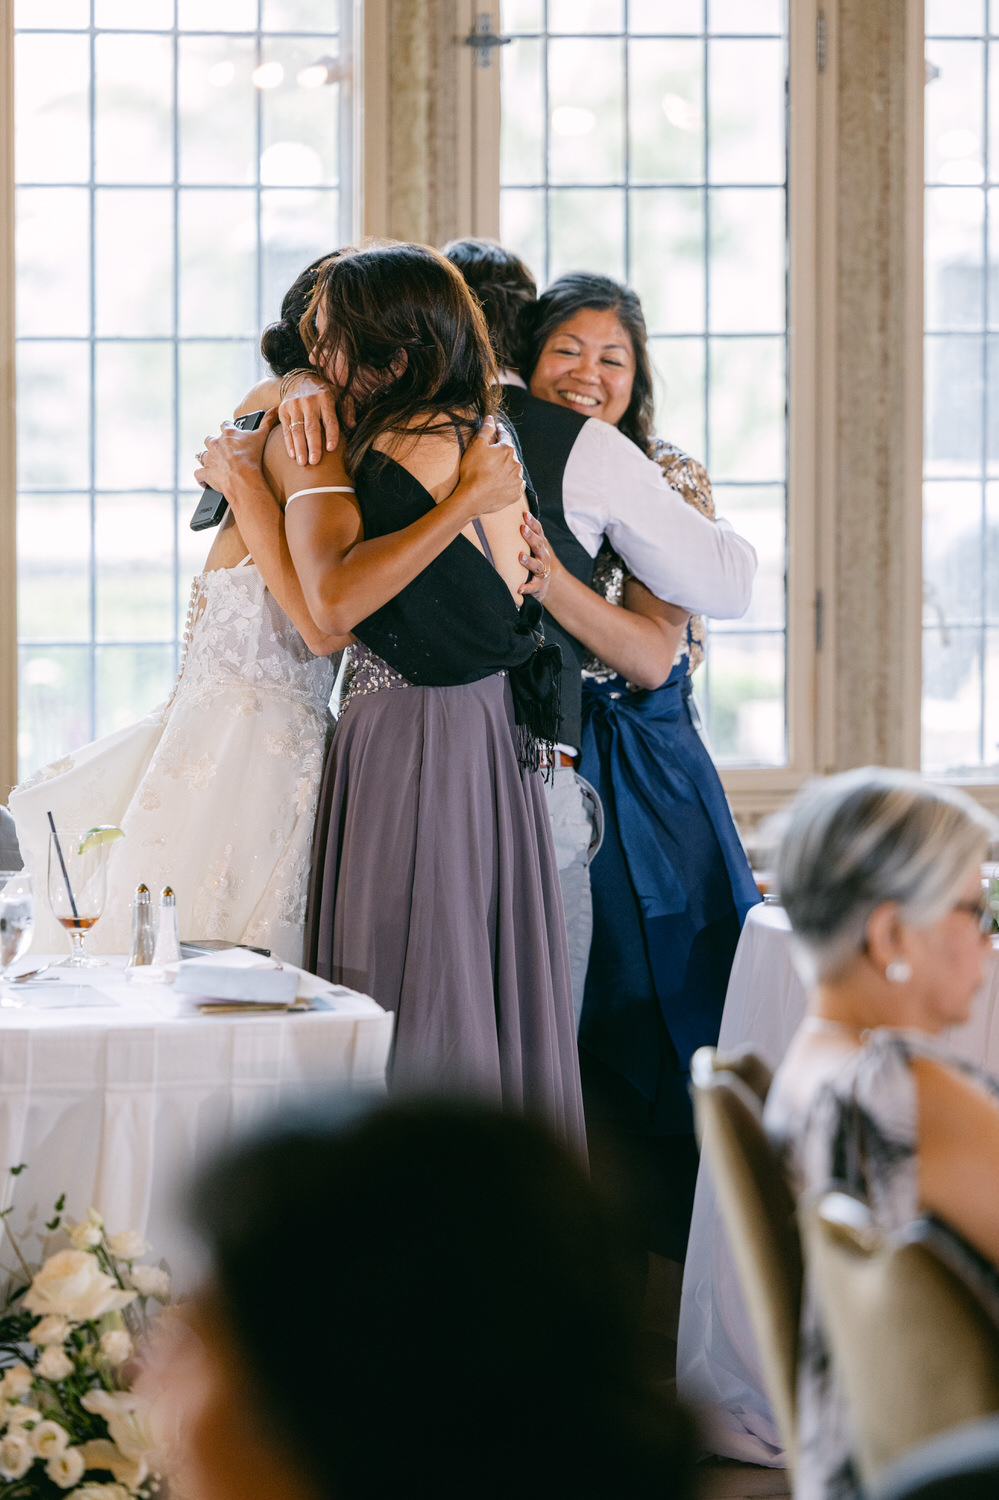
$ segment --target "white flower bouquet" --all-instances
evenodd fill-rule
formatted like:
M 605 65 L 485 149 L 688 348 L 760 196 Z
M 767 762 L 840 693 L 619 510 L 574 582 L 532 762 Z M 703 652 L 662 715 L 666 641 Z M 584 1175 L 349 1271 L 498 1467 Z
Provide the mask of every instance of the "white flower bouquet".
M 148 1500 L 161 1486 L 153 1467 L 153 1445 L 147 1401 L 129 1389 L 130 1364 L 138 1341 L 147 1334 L 154 1304 L 168 1301 L 171 1287 L 166 1270 L 138 1262 L 152 1248 L 133 1230 L 108 1235 L 100 1214 L 92 1208 L 81 1223 L 62 1225 L 63 1197 L 46 1229 L 66 1229 L 70 1243 L 32 1272 L 7 1224 L 5 1228 L 25 1279 L 13 1288 L 0 1314 L 0 1500 Z

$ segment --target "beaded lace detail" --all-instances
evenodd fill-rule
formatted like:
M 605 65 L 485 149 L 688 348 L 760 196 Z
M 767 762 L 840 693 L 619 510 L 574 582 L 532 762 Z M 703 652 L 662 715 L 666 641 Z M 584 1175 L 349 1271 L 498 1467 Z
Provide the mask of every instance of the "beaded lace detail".
M 222 688 L 243 687 L 249 693 L 270 692 L 296 700 L 325 715 L 337 670 L 337 658 L 314 657 L 296 628 L 266 588 L 258 569 L 252 565 L 204 572 L 194 579 L 184 632 L 181 665 L 167 707 L 181 695 L 190 700 L 212 694 Z
M 340 709 L 341 716 L 355 698 L 385 690 L 407 688 L 413 685 L 381 658 L 359 641 L 347 648 L 347 661 L 341 690 Z
M 677 491 L 687 503 L 694 506 L 710 519 L 715 519 L 715 508 L 709 476 L 703 466 L 674 445 L 658 439 L 651 444 L 650 455 L 661 467 L 669 485 Z M 631 574 L 613 548 L 605 540 L 596 558 L 591 586 L 612 604 L 622 606 L 624 601 L 624 586 Z M 686 658 L 688 676 L 704 661 L 706 629 L 703 617 L 692 615 L 674 660 L 674 666 Z M 619 674 L 593 654 L 586 654 L 583 663 L 583 676 L 604 682 Z

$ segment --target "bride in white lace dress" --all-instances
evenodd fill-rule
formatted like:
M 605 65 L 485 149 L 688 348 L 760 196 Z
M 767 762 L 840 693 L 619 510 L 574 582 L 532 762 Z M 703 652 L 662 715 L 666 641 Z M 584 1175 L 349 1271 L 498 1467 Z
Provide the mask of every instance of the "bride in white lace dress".
M 128 953 L 134 888 L 143 881 L 156 899 L 167 883 L 175 891 L 181 938 L 222 939 L 265 947 L 288 961 L 300 963 L 312 835 L 325 754 L 332 724 L 329 703 L 344 640 L 319 632 L 306 608 L 283 543 L 283 518 L 275 508 L 269 544 L 251 560 L 229 513 L 192 588 L 181 668 L 169 699 L 144 719 L 44 767 L 10 794 L 24 864 L 36 879 L 35 953 L 62 953 L 67 943 L 45 900 L 49 810 L 60 827 L 120 826 L 126 836 L 110 846 L 107 907 L 86 943 L 93 953 Z M 280 375 L 274 329 L 298 330 L 288 306 L 296 293 L 304 308 L 312 288 L 311 266 L 285 298 L 284 319 L 265 334 L 263 350 Z M 238 411 L 273 407 L 281 399 L 277 379 L 258 384 Z
M 66 940 L 45 902 L 48 809 L 60 826 L 85 828 L 100 823 L 118 824 L 126 837 L 111 846 L 107 908 L 87 941 L 90 952 L 128 952 L 131 897 L 142 880 L 154 896 L 168 883 L 176 893 L 180 931 L 183 938 L 227 939 L 266 947 L 292 962 L 300 962 L 308 869 L 316 803 L 330 726 L 329 703 L 339 657 L 316 657 L 267 589 L 258 568 L 248 558 L 237 566 L 205 570 L 193 582 L 183 665 L 170 698 L 146 718 L 44 768 L 12 793 L 10 802 L 26 867 L 37 877 L 35 952 L 62 952 Z

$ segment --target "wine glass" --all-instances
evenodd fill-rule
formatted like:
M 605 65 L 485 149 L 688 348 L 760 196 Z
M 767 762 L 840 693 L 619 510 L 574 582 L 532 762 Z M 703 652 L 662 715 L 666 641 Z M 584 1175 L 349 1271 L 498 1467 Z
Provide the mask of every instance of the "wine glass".
M 85 935 L 103 915 L 107 891 L 107 844 L 92 838 L 94 830 L 61 829 L 50 832 L 47 887 L 49 901 L 53 914 L 69 935 L 72 948 L 71 956 L 52 967 L 67 966 L 75 969 L 104 966 L 106 961 L 86 954 L 83 945 Z
M 34 907 L 31 875 L 22 871 L 0 871 L 0 980 L 9 978 L 14 965 L 30 945 L 33 927 Z

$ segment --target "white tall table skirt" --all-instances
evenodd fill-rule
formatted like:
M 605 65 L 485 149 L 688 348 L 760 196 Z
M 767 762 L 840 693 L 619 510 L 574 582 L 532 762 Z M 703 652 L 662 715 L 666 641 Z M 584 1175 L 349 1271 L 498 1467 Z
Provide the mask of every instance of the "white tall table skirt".
M 347 989 L 311 980 L 329 1008 L 298 1014 L 200 1016 L 171 986 L 125 981 L 122 958 L 75 976 L 58 970 L 58 984 L 82 983 L 100 991 L 107 1005 L 73 1009 L 32 1009 L 32 1001 L 49 1002 L 56 984 L 12 992 L 26 1002 L 23 1008 L 0 1008 L 0 1209 L 16 1204 L 10 1225 L 25 1238 L 29 1261 L 37 1258 L 54 1201 L 65 1191 L 67 1215 L 82 1219 L 91 1204 L 102 1213 L 110 1231 L 133 1227 L 167 1260 L 179 1289 L 189 1288 L 199 1268 L 196 1249 L 186 1234 L 179 1205 L 194 1168 L 220 1146 L 274 1111 L 340 1085 L 383 1086 L 394 1019 L 372 1000 Z M 0 1265 L 11 1267 L 13 1255 L 0 1234 Z M 13 1179 L 7 1169 L 24 1162 L 29 1169 Z
M 766 1396 L 760 1363 L 707 1166 L 702 1160 L 697 1183 L 683 1285 L 678 1339 L 677 1372 L 679 1395 L 701 1411 L 709 1445 L 716 1454 L 759 1464 L 784 1467 L 786 1460 Z M 789 923 L 782 908 L 760 904 L 749 912 L 735 957 L 720 1030 L 719 1050 L 723 1053 L 747 1043 L 773 1067 L 779 1063 L 804 1012 L 807 996 L 792 961 Z M 999 982 L 999 965 L 993 964 L 988 981 L 976 998 L 970 1023 L 949 1033 L 948 1041 L 958 1055 L 999 1074 L 999 1024 L 993 1025 Z

